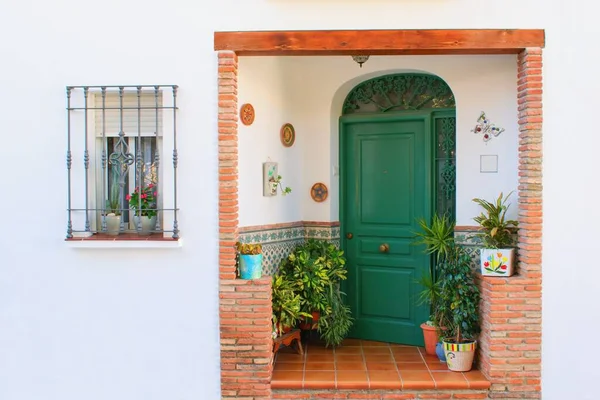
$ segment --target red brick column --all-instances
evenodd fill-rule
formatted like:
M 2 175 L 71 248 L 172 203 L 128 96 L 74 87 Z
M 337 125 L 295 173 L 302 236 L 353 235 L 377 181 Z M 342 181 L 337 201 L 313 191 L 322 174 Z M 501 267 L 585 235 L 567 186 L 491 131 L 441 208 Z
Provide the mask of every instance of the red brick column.
M 542 198 L 542 52 L 539 48 L 524 50 L 518 57 L 518 93 L 517 97 L 519 124 L 519 176 L 518 197 L 520 226 L 518 244 L 519 267 L 516 275 L 508 278 L 495 278 L 485 277 L 481 279 L 482 297 L 482 334 L 480 338 L 480 369 L 492 382 L 490 398 L 541 398 L 541 272 Z
M 271 277 L 251 281 L 236 279 L 235 243 L 238 237 L 238 131 L 237 88 L 238 62 L 237 55 L 232 52 L 218 52 L 218 108 L 219 210 L 219 292 L 221 367 L 221 399 L 266 400 L 272 398 L 270 389 L 272 344 L 271 329 Z

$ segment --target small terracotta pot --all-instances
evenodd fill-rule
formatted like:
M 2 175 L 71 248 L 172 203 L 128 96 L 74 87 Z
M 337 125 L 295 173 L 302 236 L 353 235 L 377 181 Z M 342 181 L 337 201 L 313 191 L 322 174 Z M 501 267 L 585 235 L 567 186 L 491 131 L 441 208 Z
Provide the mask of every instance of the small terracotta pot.
M 424 338 L 426 354 L 431 355 L 436 355 L 436 344 L 440 341 L 437 332 L 436 327 L 425 324 L 427 323 L 423 323 L 419 326 L 422 328 Z
M 317 327 L 317 323 L 320 317 L 320 312 L 316 311 L 314 311 L 310 314 L 312 314 L 312 319 L 309 323 L 306 318 L 303 318 L 302 322 L 300 325 L 300 329 L 305 330 L 309 330 L 316 329 Z

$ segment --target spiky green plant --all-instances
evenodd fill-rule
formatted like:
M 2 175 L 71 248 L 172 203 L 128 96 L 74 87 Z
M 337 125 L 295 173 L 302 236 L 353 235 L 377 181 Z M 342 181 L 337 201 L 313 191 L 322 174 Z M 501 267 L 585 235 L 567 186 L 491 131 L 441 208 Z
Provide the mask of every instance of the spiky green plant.
M 506 219 L 506 214 L 510 205 L 506 202 L 513 192 L 510 192 L 505 198 L 501 192 L 499 196 L 493 203 L 476 197 L 472 200 L 485 210 L 481 214 L 472 219 L 481 226 L 482 232 L 476 235 L 478 237 L 482 239 L 485 247 L 490 248 L 506 248 L 511 246 L 513 242 L 512 236 L 516 233 L 518 226 L 518 221 Z

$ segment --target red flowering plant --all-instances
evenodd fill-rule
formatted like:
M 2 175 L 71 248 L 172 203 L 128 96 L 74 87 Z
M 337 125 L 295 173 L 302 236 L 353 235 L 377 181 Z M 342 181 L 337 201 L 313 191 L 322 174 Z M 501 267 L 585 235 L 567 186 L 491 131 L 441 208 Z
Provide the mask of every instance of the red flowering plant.
M 129 202 L 130 209 L 137 210 L 139 207 L 139 211 L 136 211 L 136 215 L 139 215 L 148 217 L 152 217 L 157 215 L 157 207 L 156 200 L 157 192 L 155 187 L 152 183 L 140 190 L 137 186 L 132 194 L 128 194 L 126 198 Z

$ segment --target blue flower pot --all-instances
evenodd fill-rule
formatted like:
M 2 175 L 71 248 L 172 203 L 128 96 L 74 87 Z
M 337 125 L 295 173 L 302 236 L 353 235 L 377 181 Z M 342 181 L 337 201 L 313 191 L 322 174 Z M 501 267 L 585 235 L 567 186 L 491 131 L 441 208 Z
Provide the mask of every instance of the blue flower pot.
M 436 354 L 441 362 L 446 362 L 446 358 L 442 343 L 440 342 L 439 341 L 436 345 Z
M 262 264 L 263 254 L 249 255 L 241 254 L 239 260 L 240 278 L 248 280 L 261 278 L 262 274 Z

